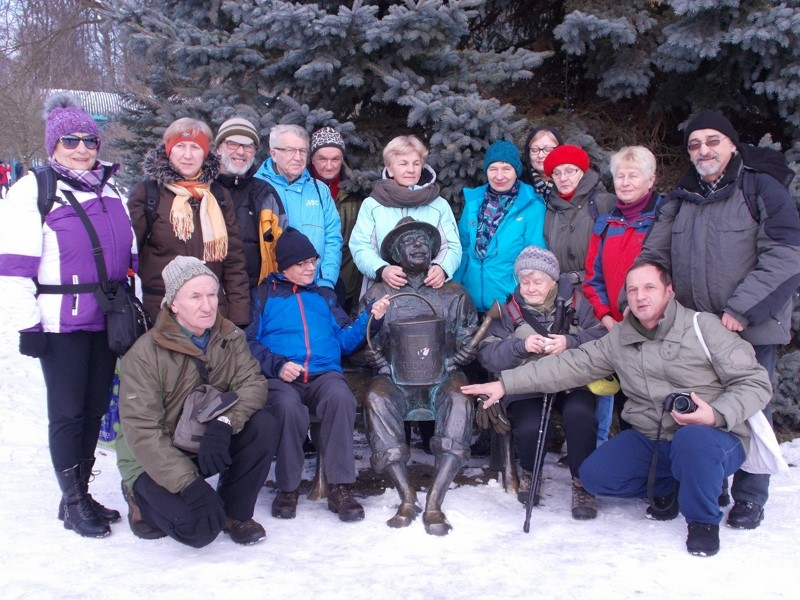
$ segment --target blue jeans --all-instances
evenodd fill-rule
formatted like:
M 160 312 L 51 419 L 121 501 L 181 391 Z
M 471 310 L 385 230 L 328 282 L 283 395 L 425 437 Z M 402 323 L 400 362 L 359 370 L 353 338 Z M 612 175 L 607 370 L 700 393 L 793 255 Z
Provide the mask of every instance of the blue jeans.
M 598 422 L 597 433 L 597 445 L 601 444 L 607 441 L 613 417 L 614 396 L 596 396 L 596 407 L 595 414 Z
M 688 522 L 719 524 L 723 516 L 717 503 L 723 480 L 735 472 L 745 460 L 745 452 L 741 441 L 734 434 L 705 425 L 682 426 L 670 441 L 659 441 L 654 494 L 657 497 L 670 495 L 674 490 L 677 482 L 681 482 L 678 496 L 680 510 Z M 629 498 L 638 498 L 647 496 L 647 478 L 656 442 L 632 429 L 622 432 L 599 447 L 580 467 L 580 479 L 584 488 L 593 495 Z

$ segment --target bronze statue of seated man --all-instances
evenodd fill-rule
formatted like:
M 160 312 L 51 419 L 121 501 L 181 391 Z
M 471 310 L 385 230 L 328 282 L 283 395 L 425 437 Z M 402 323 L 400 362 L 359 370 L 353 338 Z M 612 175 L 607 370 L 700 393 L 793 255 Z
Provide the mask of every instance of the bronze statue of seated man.
M 372 467 L 379 473 L 386 472 L 398 490 L 401 502 L 396 514 L 386 524 L 396 528 L 409 526 L 420 511 L 415 490 L 408 480 L 406 465 L 410 454 L 404 431 L 404 420 L 435 420 L 435 432 L 430 444 L 435 460 L 433 481 L 428 492 L 423 518 L 426 532 L 433 535 L 446 535 L 452 528 L 441 508 L 444 496 L 458 471 L 468 459 L 474 407 L 473 399 L 459 390 L 468 381 L 459 367 L 473 361 L 476 352 L 468 345 L 477 327 L 477 313 L 470 296 L 460 284 L 450 281 L 437 288 L 426 286 L 424 281 L 433 257 L 437 253 L 442 240 L 435 226 L 406 217 L 386 236 L 381 246 L 381 257 L 391 264 L 401 266 L 406 276 L 406 284 L 396 291 L 381 281 L 370 287 L 362 299 L 364 305 L 387 294 L 393 294 L 383 325 L 366 354 L 371 366 L 378 371 L 365 392 L 364 408 L 367 418 Z

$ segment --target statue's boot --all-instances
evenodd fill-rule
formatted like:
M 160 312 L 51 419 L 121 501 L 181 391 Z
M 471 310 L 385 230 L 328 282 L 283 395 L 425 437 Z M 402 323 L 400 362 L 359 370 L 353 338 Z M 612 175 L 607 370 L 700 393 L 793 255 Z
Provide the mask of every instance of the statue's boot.
M 401 528 L 409 526 L 421 511 L 421 509 L 417 503 L 417 499 L 416 492 L 410 484 L 408 480 L 405 464 L 397 462 L 387 465 L 385 471 L 395 486 L 399 493 L 401 502 L 395 515 L 386 522 L 388 526 L 394 528 Z
M 462 463 L 461 459 L 451 454 L 445 454 L 437 458 L 433 482 L 428 493 L 425 510 L 423 514 L 423 522 L 427 533 L 431 535 L 445 536 L 452 530 L 452 526 L 441 509 L 443 499 Z

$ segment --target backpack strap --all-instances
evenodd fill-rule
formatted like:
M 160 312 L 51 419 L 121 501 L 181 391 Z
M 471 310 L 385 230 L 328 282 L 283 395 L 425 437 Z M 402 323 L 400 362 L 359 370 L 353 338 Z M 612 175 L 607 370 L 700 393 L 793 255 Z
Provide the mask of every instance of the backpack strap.
M 741 188 L 748 209 L 753 219 L 758 223 L 760 223 L 760 212 L 758 206 L 758 193 L 755 174 L 748 170 L 743 170 Z
M 55 201 L 63 204 L 67 204 L 58 198 L 56 191 L 57 187 L 57 177 L 55 171 L 48 165 L 34 167 L 31 169 L 36 177 L 38 194 L 37 201 L 37 206 L 41 216 L 42 223 L 44 223 L 46 216 L 50 211 Z
M 595 197 L 598 192 L 596 186 L 588 200 L 588 209 L 593 221 L 596 221 L 599 216 L 599 211 L 595 201 Z
M 154 222 L 158 217 L 157 212 L 157 208 L 160 201 L 160 190 L 158 184 L 152 180 L 146 180 L 144 185 L 146 194 L 145 213 L 146 224 L 145 235 L 145 244 L 152 233 L 152 227 Z

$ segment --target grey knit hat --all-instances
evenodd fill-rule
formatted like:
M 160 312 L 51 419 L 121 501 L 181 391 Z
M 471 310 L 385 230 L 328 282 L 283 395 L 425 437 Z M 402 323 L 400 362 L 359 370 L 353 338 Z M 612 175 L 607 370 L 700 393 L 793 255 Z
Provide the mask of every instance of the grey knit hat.
M 170 306 L 173 302 L 177 293 L 184 284 L 195 277 L 206 275 L 212 277 L 219 286 L 219 281 L 216 275 L 200 260 L 194 257 L 178 255 L 162 269 L 162 277 L 165 287 L 165 295 L 163 300 L 161 306 Z
M 556 256 L 548 250 L 537 246 L 532 245 L 525 248 L 521 251 L 514 264 L 514 272 L 518 281 L 522 273 L 528 271 L 539 271 L 558 281 L 560 273 L 560 267 Z
M 311 135 L 310 142 L 310 156 L 313 156 L 316 151 L 325 147 L 332 147 L 340 149 L 344 155 L 345 151 L 345 143 L 342 136 L 332 127 L 326 126 L 317 130 Z
M 215 145 L 219 146 L 224 140 L 229 139 L 237 143 L 244 144 L 254 143 L 257 150 L 260 144 L 258 133 L 255 128 L 249 120 L 241 117 L 232 117 L 222 123 L 215 138 Z

